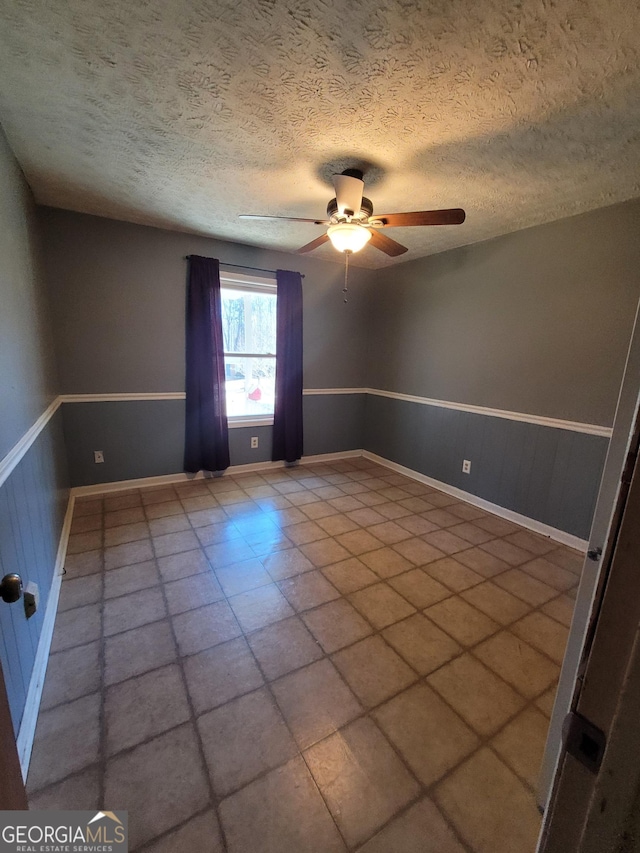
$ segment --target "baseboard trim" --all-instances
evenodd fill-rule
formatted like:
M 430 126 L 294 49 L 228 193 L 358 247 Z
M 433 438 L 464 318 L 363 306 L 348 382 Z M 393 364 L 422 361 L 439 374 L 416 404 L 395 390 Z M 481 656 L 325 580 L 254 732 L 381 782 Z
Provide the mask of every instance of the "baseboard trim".
M 365 450 L 362 455 L 367 459 L 453 496 L 498 516 L 581 552 L 586 553 L 588 546 L 588 541 L 488 501 L 475 495 L 406 467 L 378 455 Z
M 181 473 L 97 484 L 75 487 L 71 491 L 75 498 L 90 496 L 141 488 L 157 487 L 179 483 L 207 479 L 202 471 L 193 475 L 182 472 Z M 225 473 L 232 475 L 278 469 L 285 466 L 284 462 L 263 461 L 241 465 L 230 466 Z M 363 451 L 360 449 L 347 451 L 323 454 L 303 456 L 302 463 L 317 463 L 363 456 Z
M 16 742 L 23 779 L 26 783 L 47 667 L 57 611 L 69 536 L 72 522 L 75 497 L 70 493 L 58 547 L 52 582 L 48 598 L 40 637 L 30 681 L 22 719 Z

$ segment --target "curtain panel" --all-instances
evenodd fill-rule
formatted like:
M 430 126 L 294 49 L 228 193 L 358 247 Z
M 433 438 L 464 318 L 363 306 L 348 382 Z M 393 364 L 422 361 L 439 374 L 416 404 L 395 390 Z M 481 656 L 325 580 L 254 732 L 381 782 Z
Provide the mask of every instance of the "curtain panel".
M 303 361 L 302 296 L 302 280 L 300 272 L 277 270 L 277 336 L 274 416 L 272 457 L 273 461 L 282 460 L 291 463 L 301 458 L 303 454 L 303 374 L 302 365 Z
M 186 409 L 184 471 L 195 473 L 199 471 L 217 472 L 225 470 L 230 465 L 225 390 L 225 376 L 220 287 L 219 260 L 197 256 L 190 256 L 189 260 L 186 313 Z

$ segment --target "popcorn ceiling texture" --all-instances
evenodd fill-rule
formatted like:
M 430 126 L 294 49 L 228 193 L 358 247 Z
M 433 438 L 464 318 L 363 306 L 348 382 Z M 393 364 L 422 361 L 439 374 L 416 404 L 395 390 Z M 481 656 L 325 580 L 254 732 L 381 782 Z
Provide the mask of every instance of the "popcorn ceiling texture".
M 365 163 L 368 194 L 377 213 L 464 206 L 468 222 L 457 227 L 388 229 L 386 233 L 409 247 L 403 261 L 640 196 L 640 18 L 634 0 L 364 0 L 348 4 L 338 0 L 37 0 L 0 0 L 0 121 L 39 203 L 283 250 L 293 250 L 322 233 L 321 226 L 237 220 L 239 212 L 321 217 L 333 192 L 327 176 L 349 165 Z M 395 262 L 369 246 L 352 260 L 364 266 L 381 266 Z M 336 252 L 327 245 L 313 255 L 336 260 Z

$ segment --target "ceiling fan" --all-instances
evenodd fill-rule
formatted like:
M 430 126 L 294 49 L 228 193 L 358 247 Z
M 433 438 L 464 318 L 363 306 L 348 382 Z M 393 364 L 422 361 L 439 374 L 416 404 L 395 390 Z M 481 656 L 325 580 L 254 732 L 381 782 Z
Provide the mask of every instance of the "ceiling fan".
M 306 253 L 330 241 L 337 250 L 349 254 L 359 251 L 370 241 L 373 246 L 392 257 L 405 253 L 409 249 L 382 233 L 383 228 L 394 227 L 445 225 L 462 224 L 465 219 L 465 212 L 462 208 L 374 215 L 372 202 L 363 195 L 364 183 L 362 170 L 347 169 L 339 175 L 333 175 L 336 196 L 327 205 L 327 220 L 246 214 L 239 217 L 245 219 L 273 219 L 308 223 L 329 226 L 326 233 L 298 249 L 298 253 Z

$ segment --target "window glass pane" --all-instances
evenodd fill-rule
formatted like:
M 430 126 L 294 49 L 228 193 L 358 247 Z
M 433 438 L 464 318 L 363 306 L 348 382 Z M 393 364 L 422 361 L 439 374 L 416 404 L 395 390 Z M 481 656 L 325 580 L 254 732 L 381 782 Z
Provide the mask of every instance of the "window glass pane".
M 222 317 L 224 348 L 227 353 L 267 353 L 276 354 L 276 294 L 235 290 L 222 288 Z
M 226 356 L 225 361 L 227 417 L 242 416 L 257 416 L 272 415 L 274 410 L 275 384 L 275 358 L 257 358 Z

